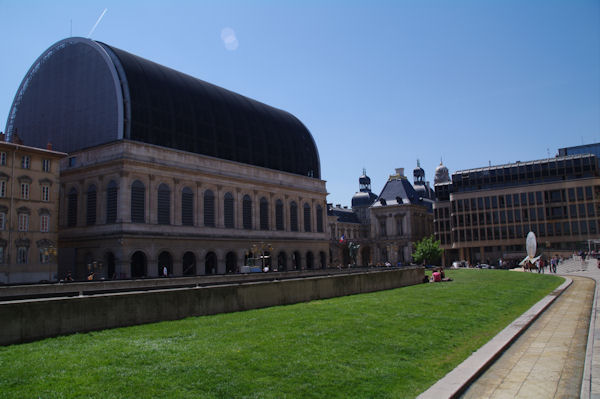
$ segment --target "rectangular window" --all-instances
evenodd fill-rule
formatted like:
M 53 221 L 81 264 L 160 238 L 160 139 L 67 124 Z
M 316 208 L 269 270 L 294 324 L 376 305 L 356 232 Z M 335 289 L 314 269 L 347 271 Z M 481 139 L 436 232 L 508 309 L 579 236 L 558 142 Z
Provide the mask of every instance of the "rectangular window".
M 42 264 L 46 264 L 50 263 L 50 255 L 47 249 L 41 248 L 40 251 L 40 263 Z
M 24 232 L 28 231 L 29 215 L 24 213 L 22 213 L 18 215 L 18 231 L 22 231 Z
M 0 212 L 0 230 L 5 230 L 6 222 L 6 213 L 2 212 Z
M 22 156 L 21 163 L 21 167 L 24 169 L 29 169 L 30 167 L 30 157 L 25 155 L 26 156 Z
M 5 262 L 5 248 L 4 246 L 0 246 L 0 264 L 4 264 Z
M 46 159 L 43 159 L 42 162 L 42 170 L 45 172 L 50 172 L 50 160 Z
M 21 183 L 21 199 L 29 199 L 29 184 L 27 183 Z
M 0 165 L 5 166 L 7 162 L 7 156 L 6 152 L 0 152 Z
M 27 264 L 28 262 L 28 247 L 18 247 L 17 250 L 17 263 L 20 264 Z
M 49 215 L 41 215 L 40 220 L 40 232 L 48 232 L 49 230 Z
M 42 188 L 41 193 L 42 195 L 41 200 L 45 202 L 48 202 L 49 200 L 50 187 L 47 185 L 43 185 Z
M 569 200 L 570 202 L 574 202 L 576 198 L 575 197 L 575 189 L 573 188 L 569 188 L 568 191 Z
M 0 197 L 2 198 L 6 197 L 6 193 L 7 181 L 5 180 L 1 180 L 0 183 Z

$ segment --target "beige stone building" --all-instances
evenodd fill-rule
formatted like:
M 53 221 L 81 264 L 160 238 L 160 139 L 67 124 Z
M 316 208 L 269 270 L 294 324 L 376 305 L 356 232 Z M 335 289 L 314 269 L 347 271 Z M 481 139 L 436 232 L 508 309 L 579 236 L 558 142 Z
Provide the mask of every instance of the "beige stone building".
M 50 150 L 41 149 L 3 141 L 4 135 L 0 133 L 0 207 L 0 283 L 15 283 L 48 281 L 55 280 L 57 275 L 57 262 L 56 255 L 59 209 L 58 205 L 59 191 L 59 162 L 66 154 Z
M 170 275 L 196 275 L 239 272 L 251 247 L 264 245 L 265 254 L 272 257 L 264 260 L 272 269 L 285 270 L 323 268 L 327 266 L 326 254 L 328 247 L 324 222 L 326 189 L 322 180 L 277 171 L 138 142 L 124 140 L 73 153 L 63 161 L 61 180 L 61 218 L 60 222 L 61 264 L 72 269 L 78 279 L 94 271 L 98 278 L 160 276 L 165 265 Z

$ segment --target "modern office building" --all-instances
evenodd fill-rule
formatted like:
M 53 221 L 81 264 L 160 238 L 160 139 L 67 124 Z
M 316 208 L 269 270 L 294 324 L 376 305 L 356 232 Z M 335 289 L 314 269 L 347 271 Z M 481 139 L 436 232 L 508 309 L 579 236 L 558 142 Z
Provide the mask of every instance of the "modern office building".
M 33 148 L 19 144 L 4 141 L 4 135 L 0 133 L 0 282 L 7 283 L 37 282 L 55 280 L 58 272 L 56 254 L 59 211 L 58 203 L 59 193 L 59 162 L 66 154 L 48 149 Z
M 562 148 L 558 149 L 558 156 L 562 156 L 582 154 L 592 154 L 596 156 L 597 161 L 600 161 L 600 143 L 596 143 L 592 144 L 582 145 Z
M 59 262 L 62 274 L 70 270 L 80 280 L 92 272 L 103 278 L 158 276 L 165 266 L 172 276 L 236 272 L 250 258 L 265 256 L 271 267 L 285 270 L 326 267 L 329 243 L 325 218 L 326 194 L 325 182 L 321 180 L 319 155 L 311 133 L 299 120 L 289 113 L 168 68 L 106 44 L 83 38 L 69 38 L 54 44 L 38 58 L 25 77 L 14 99 L 6 129 L 9 136 L 17 135 L 29 146 L 40 147 L 51 141 L 56 149 L 70 154 L 62 161 L 60 179 Z
M 436 238 L 440 240 L 445 252 L 445 264 L 455 260 L 465 260 L 473 264 L 480 262 L 495 262 L 499 259 L 524 257 L 525 250 L 525 237 L 530 230 L 537 234 L 539 251 L 548 252 L 566 252 L 587 246 L 587 240 L 600 238 L 598 218 L 600 210 L 600 174 L 596 155 L 587 154 L 573 155 L 458 171 L 452 175 L 452 182 L 439 182 L 435 187 L 438 200 L 434 206 L 434 224 Z

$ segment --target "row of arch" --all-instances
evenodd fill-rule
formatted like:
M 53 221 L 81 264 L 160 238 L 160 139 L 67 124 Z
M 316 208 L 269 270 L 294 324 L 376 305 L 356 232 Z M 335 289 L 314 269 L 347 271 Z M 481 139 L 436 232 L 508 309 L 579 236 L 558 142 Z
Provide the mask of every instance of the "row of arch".
M 136 223 L 146 223 L 146 186 L 139 180 L 135 180 L 131 185 L 130 210 L 131 222 Z M 171 188 L 165 183 L 161 183 L 157 188 L 156 219 L 158 224 L 168 225 L 172 224 L 171 215 Z M 118 188 L 116 181 L 111 180 L 106 188 L 105 209 L 105 220 L 107 224 L 117 222 Z M 191 188 L 185 186 L 181 191 L 181 224 L 185 226 L 193 226 L 195 218 L 194 211 L 194 194 Z M 208 189 L 203 192 L 203 225 L 209 227 L 216 227 L 216 196 L 212 190 Z M 97 221 L 97 213 L 98 191 L 95 184 L 91 184 L 86 191 L 86 225 L 94 225 Z M 226 192 L 223 196 L 222 226 L 226 228 L 235 228 L 235 202 L 234 195 L 230 192 Z M 78 225 L 78 190 L 73 186 L 69 191 L 67 197 L 67 227 L 73 227 Z M 253 199 L 246 193 L 241 200 L 241 224 L 237 224 L 244 229 L 253 229 Z M 263 230 L 270 230 L 270 201 L 264 196 L 258 200 L 258 229 Z M 284 202 L 278 198 L 275 202 L 274 224 L 275 230 L 285 231 L 284 210 Z M 303 232 L 313 232 L 313 210 L 311 206 L 307 201 L 302 204 L 303 225 Z M 288 206 L 289 217 L 288 224 L 290 231 L 299 231 L 298 204 L 293 199 Z M 315 208 L 316 224 L 314 228 L 315 232 L 323 232 L 323 208 L 319 203 Z
M 317 258 L 312 251 L 304 252 L 304 259 L 300 251 L 291 252 L 289 259 L 286 251 L 279 251 L 274 259 L 267 251 L 264 266 L 268 266 L 270 270 L 285 271 L 308 269 L 323 269 L 327 267 L 327 258 L 325 252 L 319 251 Z M 170 252 L 164 251 L 159 254 L 156 266 L 156 274 L 149 272 L 148 258 L 145 252 L 140 250 L 133 253 L 130 259 L 130 276 L 135 279 L 152 275 L 163 276 L 163 268 L 166 267 L 169 275 L 174 275 L 173 264 L 173 257 Z M 189 251 L 183 254 L 182 261 L 182 275 L 187 276 L 220 274 L 218 268 L 219 260 L 217 254 L 212 251 L 207 252 L 203 259 L 198 259 L 193 252 Z M 225 274 L 239 273 L 240 269 L 237 255 L 234 251 L 230 251 L 225 254 Z M 107 256 L 108 276 L 113 276 L 115 271 L 111 269 L 111 263 L 108 258 L 112 258 L 114 266 L 114 255 L 110 252 Z

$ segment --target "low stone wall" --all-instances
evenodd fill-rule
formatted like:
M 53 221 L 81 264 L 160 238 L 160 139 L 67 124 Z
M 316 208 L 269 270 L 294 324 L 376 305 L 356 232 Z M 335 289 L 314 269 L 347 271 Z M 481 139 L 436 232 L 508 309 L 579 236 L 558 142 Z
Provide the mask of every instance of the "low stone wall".
M 157 290 L 145 292 L 131 292 L 77 297 L 24 300 L 4 302 L 0 303 L 0 345 L 20 343 L 60 335 L 134 325 L 199 316 L 267 307 L 396 288 L 421 283 L 425 269 L 416 267 L 383 271 L 373 271 L 357 274 L 348 274 L 240 284 L 232 284 L 204 287 Z

